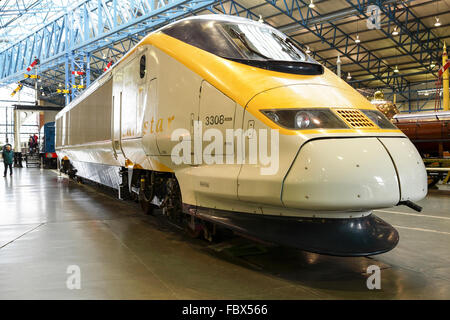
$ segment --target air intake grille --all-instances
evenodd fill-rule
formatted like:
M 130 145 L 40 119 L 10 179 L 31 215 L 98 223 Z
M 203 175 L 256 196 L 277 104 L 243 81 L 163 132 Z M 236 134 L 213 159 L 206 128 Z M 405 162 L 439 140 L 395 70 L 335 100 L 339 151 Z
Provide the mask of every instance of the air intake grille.
M 349 125 L 353 128 L 358 129 L 374 129 L 378 128 L 366 115 L 359 110 L 355 109 L 333 109 L 333 111 Z

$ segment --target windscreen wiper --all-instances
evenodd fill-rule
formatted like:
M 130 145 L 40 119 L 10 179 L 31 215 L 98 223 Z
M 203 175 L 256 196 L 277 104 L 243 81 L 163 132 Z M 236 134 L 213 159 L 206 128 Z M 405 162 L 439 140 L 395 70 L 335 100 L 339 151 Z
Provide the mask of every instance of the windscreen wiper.
M 245 34 L 242 34 L 238 32 L 232 28 L 230 28 L 230 29 L 238 38 L 244 45 L 249 51 L 267 60 L 273 60 L 268 57 L 257 51 L 252 48 L 251 47 L 248 43 L 245 37 Z
M 297 48 L 297 46 L 293 43 L 291 39 L 289 38 L 284 39 L 279 36 L 273 32 L 272 31 L 272 35 L 279 41 L 290 48 L 297 56 L 299 58 L 302 60 L 306 60 L 306 55 L 301 49 Z M 305 57 L 300 56 L 297 52 L 297 50 L 299 50 L 303 53 L 305 54 Z

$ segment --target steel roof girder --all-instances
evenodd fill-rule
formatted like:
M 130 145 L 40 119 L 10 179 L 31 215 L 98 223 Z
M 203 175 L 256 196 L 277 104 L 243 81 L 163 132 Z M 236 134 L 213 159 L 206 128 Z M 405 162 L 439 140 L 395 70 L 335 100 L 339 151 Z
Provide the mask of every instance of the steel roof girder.
M 435 38 L 431 29 L 429 28 L 417 17 L 414 14 L 406 4 L 401 3 L 405 17 L 405 23 L 400 22 L 395 15 L 396 11 L 396 7 L 390 6 L 386 7 L 389 9 L 387 16 L 392 19 L 395 24 L 401 29 L 402 33 L 407 34 L 410 39 L 411 46 L 414 42 L 418 46 L 415 50 L 418 48 L 422 48 L 426 52 L 428 47 L 424 47 L 422 41 L 423 37 L 430 39 L 431 34 Z M 410 17 L 412 17 L 412 26 L 408 29 L 408 24 L 410 20 Z M 430 59 L 437 59 L 438 53 L 434 56 L 430 54 Z M 414 32 L 411 32 L 412 29 L 415 29 Z M 428 40 L 426 44 L 429 44 Z M 383 7 L 382 9 L 387 10 Z
M 297 21 L 301 24 L 308 30 L 313 33 L 322 40 L 326 43 L 330 45 L 331 47 L 335 47 L 333 42 L 331 42 L 326 39 L 319 33 L 314 31 L 314 29 L 306 25 L 288 13 L 287 9 L 287 0 L 282 1 L 285 5 L 284 8 L 278 5 L 281 1 L 277 0 L 264 0 L 280 11 L 288 15 L 292 20 Z M 313 17 L 314 10 L 308 7 L 308 4 L 303 0 L 292 0 L 291 5 L 297 7 L 299 11 L 301 11 L 300 4 L 301 2 L 303 8 L 307 8 L 307 12 L 311 11 L 311 17 Z M 345 36 L 346 42 L 345 50 L 347 50 L 350 37 L 337 26 L 330 22 L 329 24 L 338 31 Z M 338 48 L 334 48 L 338 51 L 346 56 L 356 64 L 365 69 L 361 62 L 354 59 L 344 51 L 343 51 Z M 369 74 L 370 74 L 379 80 L 390 86 L 390 83 L 386 81 L 377 74 L 371 71 L 372 70 L 367 70 Z M 371 53 L 366 49 L 361 46 L 372 58 L 381 62 L 379 63 L 385 64 L 377 56 Z
M 399 49 L 402 49 L 402 51 L 418 62 L 422 62 L 413 53 L 413 46 L 415 45 L 420 46 L 414 42 L 418 40 L 413 41 L 415 37 L 407 30 L 408 37 L 404 37 L 405 39 L 400 42 L 392 34 L 390 30 L 385 30 L 383 27 L 379 30 L 387 37 L 397 45 Z M 379 0 L 375 2 L 383 13 L 387 19 L 397 25 L 401 23 L 396 19 L 395 14 L 396 10 L 395 9 L 396 4 L 387 4 L 387 10 L 382 1 Z M 368 0 L 357 0 L 358 5 L 349 0 L 345 0 L 348 4 L 358 10 L 359 13 L 368 19 L 367 13 L 365 11 L 366 7 L 368 4 Z M 405 19 L 407 25 L 409 17 L 409 11 L 406 11 L 406 15 Z M 416 33 L 420 32 L 419 27 L 419 23 L 414 22 L 418 29 Z M 404 46 L 409 39 L 408 47 Z M 402 30 L 406 28 L 401 26 Z M 394 9 L 391 8 L 394 6 Z

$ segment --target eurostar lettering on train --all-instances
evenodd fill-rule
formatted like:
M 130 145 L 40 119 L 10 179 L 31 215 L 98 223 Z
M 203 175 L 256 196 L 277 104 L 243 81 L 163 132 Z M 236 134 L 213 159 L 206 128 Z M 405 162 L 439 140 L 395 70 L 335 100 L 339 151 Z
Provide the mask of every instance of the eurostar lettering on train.
M 266 24 L 242 18 L 219 15 L 205 15 L 180 20 L 148 34 L 136 46 L 58 114 L 56 121 L 56 148 L 63 169 L 72 177 L 91 180 L 118 190 L 121 197 L 139 201 L 146 212 L 151 213 L 158 207 L 171 219 L 184 223 L 189 234 L 211 240 L 222 227 L 265 241 L 318 253 L 343 256 L 362 256 L 382 253 L 393 249 L 399 241 L 398 233 L 393 227 L 373 214 L 372 210 L 405 204 L 414 207 L 414 202 L 423 199 L 427 192 L 426 171 L 418 152 L 407 137 L 388 120 L 365 98 L 332 72 L 311 58 L 290 38 Z M 201 121 L 225 136 L 226 130 L 277 130 L 279 134 L 279 166 L 275 174 L 261 175 L 261 165 L 247 161 L 218 164 L 174 162 L 171 155 L 174 147 L 179 142 L 171 139 L 173 130 L 186 129 L 192 136 L 195 121 Z

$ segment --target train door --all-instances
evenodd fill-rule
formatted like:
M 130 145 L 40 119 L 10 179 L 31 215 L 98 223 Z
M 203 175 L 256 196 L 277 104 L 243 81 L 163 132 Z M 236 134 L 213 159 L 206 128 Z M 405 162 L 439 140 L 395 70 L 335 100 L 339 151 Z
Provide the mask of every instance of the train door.
M 291 158 L 286 156 L 281 157 L 278 151 L 284 149 L 279 144 L 280 142 L 277 130 L 273 131 L 249 112 L 245 110 L 242 124 L 242 128 L 245 133 L 243 151 L 245 159 L 241 167 L 238 178 L 238 198 L 240 201 L 259 202 L 263 198 L 272 205 L 277 206 L 282 205 L 281 200 L 281 191 L 282 183 L 285 172 L 278 170 L 281 161 L 284 168 L 290 164 Z M 261 208 L 256 213 L 263 213 Z M 261 156 L 264 155 L 264 160 Z
M 131 164 L 144 168 L 148 168 L 147 156 L 142 143 L 143 134 L 142 130 L 144 106 L 146 105 L 148 96 L 148 76 L 146 71 L 147 63 L 147 49 L 138 49 L 133 53 L 123 62 L 123 81 L 122 85 L 123 89 L 121 109 L 121 141 L 122 151 L 127 160 L 127 165 Z
M 68 138 L 68 124 L 69 112 L 67 112 L 63 114 L 63 115 L 60 119 L 61 128 L 60 129 L 61 134 L 60 139 L 60 146 L 65 146 L 69 145 Z
M 122 116 L 123 91 L 122 82 L 122 70 L 117 70 L 114 75 L 113 82 L 113 93 L 112 106 L 111 127 L 112 147 L 115 159 L 119 161 L 122 164 L 124 164 L 124 156 L 122 148 L 122 134 L 121 136 L 122 128 L 121 126 L 122 122 L 121 116 Z
M 160 155 L 157 147 L 156 138 L 155 127 L 157 116 L 159 100 L 158 89 L 159 82 L 158 73 L 160 60 L 157 56 L 154 48 L 149 47 L 146 52 L 144 62 L 143 60 L 144 54 L 140 58 L 140 65 L 141 67 L 140 74 L 145 73 L 143 86 L 145 86 L 146 98 L 139 103 L 142 105 L 142 110 L 140 111 L 141 117 L 138 121 L 140 128 L 142 139 L 142 147 L 146 156 L 150 156 L 148 159 L 151 161 L 151 156 L 156 156 Z M 142 71 L 142 66 L 145 62 L 145 69 Z M 153 166 L 151 162 L 152 168 L 156 170 Z
M 194 156 L 200 164 L 202 169 L 198 170 L 197 197 L 198 205 L 203 206 L 218 206 L 219 204 L 210 203 L 210 199 L 209 195 L 213 194 L 218 195 L 222 198 L 227 198 L 234 201 L 237 197 L 237 182 L 240 166 L 237 162 L 236 157 L 236 142 L 235 127 L 239 128 L 242 121 L 242 108 L 238 107 L 235 102 L 206 81 L 203 81 L 200 89 L 200 100 L 198 114 L 198 120 L 203 130 L 194 130 L 194 139 L 201 142 L 201 150 L 194 148 Z M 223 208 L 223 203 L 219 205 Z M 223 209 L 232 209 L 227 207 Z M 204 193 L 205 197 L 201 197 Z
M 203 151 L 208 151 L 208 145 L 212 145 L 208 135 L 214 134 L 214 131 L 208 131 L 209 129 L 216 130 L 221 133 L 222 145 L 221 150 L 215 150 L 212 152 L 212 156 L 219 155 L 226 155 L 226 146 L 232 142 L 227 143 L 226 138 L 226 133 L 227 129 L 234 129 L 234 125 L 236 108 L 236 103 L 206 81 L 203 81 L 201 85 L 200 94 L 200 100 L 198 117 L 203 130 L 203 132 L 196 132 L 203 135 L 203 137 L 197 137 L 203 140 Z
M 155 125 L 155 119 L 157 118 L 158 102 L 158 82 L 157 78 L 154 78 L 149 81 L 148 88 L 148 95 L 147 99 L 143 113 L 142 128 L 142 143 L 144 151 L 147 156 L 155 156 L 159 155 L 159 153 L 156 142 Z
M 156 135 L 158 152 L 161 156 L 170 157 L 174 149 L 180 142 L 176 139 L 172 140 L 173 136 L 182 131 L 189 131 L 193 120 L 197 115 L 199 104 L 199 91 L 201 83 L 201 78 L 190 70 L 186 68 L 167 54 L 158 54 L 158 104 L 152 126 L 154 134 Z M 185 140 L 193 138 L 189 135 L 182 135 Z

